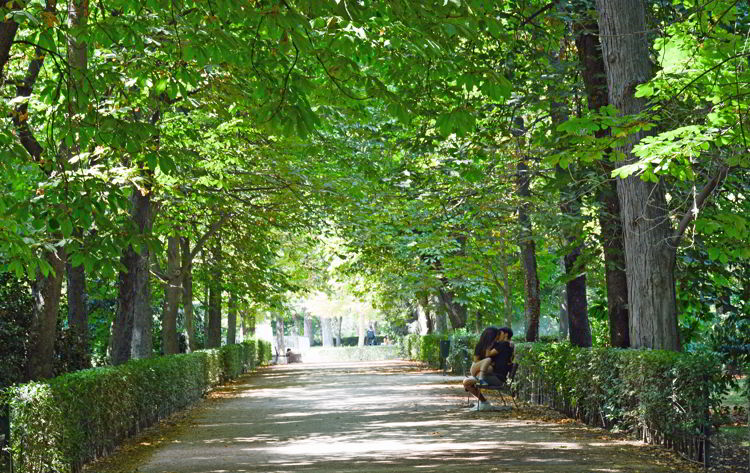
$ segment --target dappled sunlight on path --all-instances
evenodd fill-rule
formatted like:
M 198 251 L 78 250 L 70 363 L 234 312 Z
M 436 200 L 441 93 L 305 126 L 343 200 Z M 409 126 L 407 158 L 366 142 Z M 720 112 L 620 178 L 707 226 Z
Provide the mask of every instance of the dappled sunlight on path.
M 163 444 L 136 470 L 143 473 L 254 472 L 375 472 L 398 471 L 473 472 L 478 470 L 513 472 L 661 472 L 686 470 L 649 454 L 652 450 L 633 443 L 603 438 L 597 430 L 570 423 L 543 422 L 521 415 L 524 409 L 507 412 L 477 412 L 468 410 L 459 378 L 423 371 L 416 365 L 404 362 L 369 362 L 340 364 L 298 364 L 272 367 L 219 391 L 187 418 L 185 427 L 166 438 Z

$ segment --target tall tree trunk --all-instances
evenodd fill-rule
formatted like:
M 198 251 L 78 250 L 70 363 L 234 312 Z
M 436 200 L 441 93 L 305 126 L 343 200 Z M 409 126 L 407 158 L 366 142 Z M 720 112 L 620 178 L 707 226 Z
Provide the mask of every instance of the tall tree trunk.
M 149 275 L 149 250 L 145 242 L 141 242 L 138 252 L 131 244 L 124 251 L 120 261 L 126 270 L 119 272 L 118 287 L 118 304 L 113 327 L 113 336 L 112 363 L 115 365 L 123 363 L 131 358 L 144 358 L 150 356 L 152 351 Z M 139 240 L 145 239 L 151 232 L 151 211 L 150 192 L 134 189 L 131 197 L 132 211 L 131 217 L 138 231 Z
M 525 161 L 523 155 L 517 166 L 517 178 L 518 194 L 521 200 L 518 210 L 520 228 L 519 245 L 521 252 L 521 263 L 524 271 L 526 341 L 533 342 L 538 340 L 540 312 L 541 308 L 540 285 L 538 277 L 535 244 L 533 237 L 531 220 L 528 213 L 530 193 L 530 176 L 529 169 Z
M 570 275 L 575 272 L 579 273 L 574 279 L 567 282 L 566 287 L 567 312 L 568 318 L 570 338 L 572 345 L 582 347 L 592 347 L 592 335 L 587 310 L 586 287 L 586 279 L 585 274 L 580 269 L 576 267 L 576 260 L 580 257 L 581 253 L 580 246 L 578 246 L 572 251 L 565 256 L 564 259 L 566 274 Z
M 256 317 L 255 313 L 252 313 L 252 314 L 248 316 L 247 323 L 247 333 L 250 337 L 254 337 L 255 336 L 256 326 Z
M 204 348 L 208 348 L 209 332 L 210 306 L 210 289 L 212 282 L 213 275 L 209 275 L 204 287 L 203 317 L 203 336 L 204 342 L 203 344 Z M 203 252 L 203 261 L 209 261 L 205 258 L 207 257 L 207 252 Z
M 64 252 L 61 250 L 55 253 L 45 252 L 44 257 L 53 270 L 48 276 L 38 275 L 32 286 L 32 293 L 34 301 L 31 329 L 29 335 L 29 355 L 27 363 L 27 379 L 34 380 L 52 377 L 54 373 L 54 344 L 56 336 L 57 322 L 63 275 L 65 271 L 65 263 Z
M 358 346 L 364 346 L 365 342 L 365 336 L 366 332 L 365 327 L 365 317 L 363 312 L 362 311 L 359 315 L 358 332 Z
M 285 355 L 285 350 L 286 348 L 284 340 L 285 324 L 283 318 L 279 314 L 275 315 L 276 321 L 276 331 L 275 335 L 276 343 L 276 349 L 279 355 Z
M 207 348 L 218 348 L 221 344 L 221 321 L 222 317 L 221 313 L 222 307 L 222 270 L 221 266 L 222 262 L 222 252 L 220 240 L 218 238 L 213 249 L 214 266 L 210 276 L 209 289 L 208 318 L 208 327 Z
M 66 265 L 67 281 L 68 315 L 68 324 L 73 334 L 74 344 L 73 350 L 75 358 L 73 365 L 76 369 L 85 369 L 91 366 L 90 359 L 90 337 L 88 319 L 88 315 L 86 307 L 86 297 L 85 272 L 82 264 L 73 268 L 69 261 Z
M 508 328 L 512 328 L 513 311 L 511 287 L 510 288 L 508 265 L 504 255 L 502 259 L 503 289 L 505 320 L 505 324 Z
M 628 294 L 625 267 L 625 255 L 623 243 L 623 231 L 621 222 L 616 180 L 608 180 L 597 190 L 597 199 L 599 203 L 600 243 L 603 247 L 607 293 L 610 340 L 610 344 L 614 347 L 626 348 L 630 346 L 628 315 Z M 608 104 L 606 71 L 599 41 L 597 22 L 590 22 L 577 28 L 576 35 L 576 44 L 580 62 L 583 67 L 583 80 L 586 88 L 589 110 L 596 111 Z M 607 161 L 603 161 L 600 165 L 602 172 L 608 177 L 613 169 L 612 165 Z M 609 135 L 609 130 L 600 130 L 595 133 L 599 139 Z
M 418 296 L 418 301 L 416 306 L 418 322 L 420 326 L 420 334 L 425 335 L 435 333 L 435 329 L 428 297 L 427 293 Z
M 180 237 L 181 257 L 182 295 L 183 308 L 188 352 L 194 352 L 197 348 L 193 304 L 192 260 L 190 258 L 190 249 L 189 240 L 185 237 Z
M 133 323 L 133 328 L 131 348 L 131 357 L 137 359 L 151 357 L 153 349 L 152 330 L 153 323 L 151 307 L 150 276 L 150 253 L 147 244 L 143 241 L 139 252 L 133 260 L 135 264 L 133 271 L 134 284 Z M 135 222 L 141 236 L 146 237 L 150 236 L 152 224 L 152 212 L 151 193 L 149 188 L 146 192 L 134 190 L 135 200 Z
M 308 338 L 310 346 L 313 346 L 314 341 L 313 324 L 313 320 L 311 315 L 305 313 L 304 320 L 304 335 Z
M 483 326 L 483 315 L 481 311 L 477 311 L 476 313 L 475 326 L 477 333 L 481 333 Z
M 167 241 L 167 273 L 168 279 L 166 283 L 165 294 L 165 308 L 162 320 L 162 339 L 163 351 L 165 355 L 178 354 L 179 348 L 177 329 L 177 320 L 181 288 L 180 259 L 180 240 L 179 236 L 168 236 Z
M 0 83 L 4 83 L 4 67 L 9 60 L 10 56 L 10 51 L 18 29 L 19 25 L 12 17 L 7 19 L 4 18 L 0 24 Z M 17 1 L 12 1 L 12 9 L 17 10 L 21 9 L 22 5 Z
M 337 321 L 336 340 L 336 346 L 341 346 L 341 339 L 343 322 L 343 318 L 344 317 L 340 316 L 335 320 Z
M 444 333 L 448 331 L 448 327 L 447 316 L 446 311 L 444 307 L 440 302 L 438 295 L 431 295 L 433 311 L 434 317 L 434 329 L 436 333 Z
M 229 297 L 228 305 L 227 318 L 227 345 L 236 344 L 237 310 L 237 299 L 236 294 L 232 292 Z
M 567 306 L 567 296 L 565 287 L 563 287 L 561 292 L 560 301 L 560 307 L 558 319 L 558 340 L 563 341 L 567 340 L 569 333 L 569 324 Z M 561 264 L 564 272 L 564 258 L 561 258 Z
M 71 0 L 68 4 L 68 24 L 71 32 L 68 36 L 67 54 L 68 58 L 68 113 L 70 122 L 74 127 L 80 124 L 82 115 L 86 113 L 87 100 L 84 90 L 88 59 L 87 52 L 87 43 L 79 39 L 81 31 L 87 24 L 89 10 L 88 5 L 88 0 Z M 85 270 L 82 264 L 74 267 L 68 262 L 67 267 L 67 280 L 68 312 L 69 324 L 74 336 L 74 344 L 73 351 L 75 355 L 74 365 L 76 369 L 83 369 L 90 366 L 89 345 L 89 334 L 85 292 Z M 66 147 L 68 161 L 81 150 L 78 141 L 74 138 L 72 147 Z M 77 227 L 73 233 L 79 241 L 83 242 L 83 232 Z
M 676 296 L 674 275 L 675 251 L 670 247 L 672 232 L 668 217 L 664 186 L 661 180 L 657 183 L 645 182 L 637 174 L 624 179 L 618 179 L 617 184 L 624 235 L 630 323 L 630 341 L 633 347 L 673 350 L 680 350 L 680 343 L 677 323 Z M 610 103 L 625 115 L 636 114 L 644 110 L 646 100 L 635 97 L 636 86 L 649 80 L 652 75 L 645 18 L 645 6 L 642 0 L 597 0 L 597 7 L 603 55 L 605 62 Z M 632 136 L 628 143 L 618 149 L 625 157 L 624 165 L 638 160 L 632 153 L 633 145 L 645 136 L 645 131 Z
M 468 316 L 467 309 L 462 305 L 454 301 L 454 293 L 450 290 L 444 289 L 445 285 L 448 281 L 444 281 L 444 286 L 438 290 L 438 296 L 440 303 L 444 308 L 453 329 L 465 327 Z

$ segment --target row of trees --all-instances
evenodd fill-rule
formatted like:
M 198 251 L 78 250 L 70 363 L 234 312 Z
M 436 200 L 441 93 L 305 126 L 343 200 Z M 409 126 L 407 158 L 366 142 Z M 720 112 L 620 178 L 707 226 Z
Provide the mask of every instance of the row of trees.
M 3 194 L 0 198 L 0 256 L 4 271 L 32 280 L 34 311 L 29 338 L 27 378 L 51 376 L 61 300 L 67 305 L 67 324 L 88 353 L 91 300 L 115 300 L 110 339 L 112 364 L 153 354 L 154 292 L 164 292 L 157 311 L 162 353 L 177 353 L 179 305 L 188 349 L 198 348 L 192 301 L 206 299 L 207 347 L 219 344 L 222 307 L 225 303 L 232 329 L 234 314 L 282 311 L 295 291 L 325 287 L 329 255 L 321 256 L 316 232 L 335 233 L 346 243 L 339 270 L 365 279 L 360 290 L 375 293 L 384 312 L 424 314 L 431 328 L 464 327 L 469 320 L 512 322 L 514 307 L 523 307 L 526 340 L 536 340 L 543 309 L 557 314 L 561 285 L 572 342 L 584 346 L 592 344 L 591 315 L 607 317 L 610 345 L 680 350 L 679 313 L 685 337 L 720 323 L 724 340 L 741 339 L 737 329 L 746 318 L 747 204 L 746 5 L 722 0 L 668 4 L 640 0 L 529 2 L 437 1 L 342 2 L 270 0 L 246 3 L 175 0 L 116 0 L 104 3 L 13 0 L 0 7 L 0 102 Z M 728 329 L 716 312 L 734 317 Z

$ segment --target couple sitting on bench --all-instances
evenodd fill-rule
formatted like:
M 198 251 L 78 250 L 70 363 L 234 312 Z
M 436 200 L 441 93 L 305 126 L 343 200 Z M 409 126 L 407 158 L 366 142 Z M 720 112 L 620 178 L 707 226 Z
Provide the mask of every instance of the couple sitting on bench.
M 491 388 L 504 387 L 508 381 L 509 374 L 513 372 L 513 362 L 514 348 L 511 340 L 514 331 L 507 327 L 498 328 L 494 327 L 488 327 L 483 331 L 475 348 L 473 362 L 470 368 L 470 376 L 463 381 L 464 389 L 473 395 L 478 399 L 477 410 L 488 410 L 493 408 L 491 404 L 479 390 L 483 387 Z

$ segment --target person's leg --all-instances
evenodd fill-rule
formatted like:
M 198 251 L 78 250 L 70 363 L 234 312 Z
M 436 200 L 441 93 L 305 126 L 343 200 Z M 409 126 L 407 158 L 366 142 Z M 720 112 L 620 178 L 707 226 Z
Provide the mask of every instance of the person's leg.
M 486 358 L 479 361 L 472 363 L 470 370 L 470 375 L 476 377 L 481 377 L 491 372 L 492 371 L 491 358 Z
M 486 402 L 486 399 L 479 389 L 476 388 L 476 378 L 466 378 L 463 383 L 465 390 L 477 398 L 481 402 Z
M 492 361 L 491 358 L 485 358 L 479 362 L 479 375 L 474 375 L 480 378 L 484 378 L 491 374 L 493 371 Z

